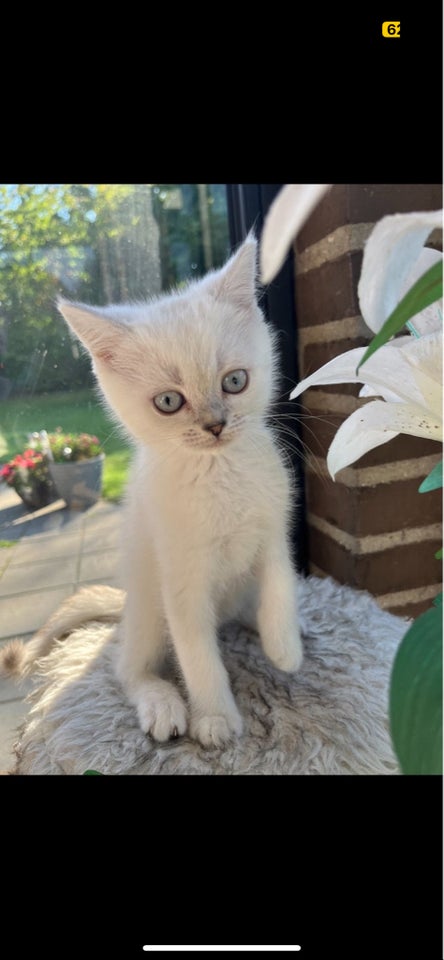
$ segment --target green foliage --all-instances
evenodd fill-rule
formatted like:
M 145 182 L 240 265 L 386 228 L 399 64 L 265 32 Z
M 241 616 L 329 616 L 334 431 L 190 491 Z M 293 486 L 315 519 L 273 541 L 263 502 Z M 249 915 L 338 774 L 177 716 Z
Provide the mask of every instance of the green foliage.
M 60 430 L 54 433 L 47 434 L 47 438 L 54 462 L 58 463 L 71 462 L 75 462 L 93 458 L 99 455 L 102 451 L 101 443 L 97 437 L 83 432 L 79 433 L 65 433 Z
M 90 361 L 71 334 L 55 306 L 56 295 L 97 304 L 126 301 L 157 293 L 170 284 L 204 272 L 207 267 L 220 265 L 228 251 L 228 234 L 224 185 L 79 184 L 17 185 L 0 185 L 0 375 L 15 394 L 78 389 L 92 384 Z M 203 216 L 198 186 L 205 188 Z
M 409 319 L 443 296 L 443 268 L 442 261 L 433 265 L 410 289 L 387 319 L 382 327 L 372 340 L 357 368 L 357 372 L 370 356 L 403 328 Z
M 8 185 L 0 187 L 0 355 L 3 375 L 11 382 L 14 392 L 31 392 L 36 389 L 54 389 L 83 384 L 89 380 L 89 363 L 72 344 L 65 324 L 55 308 L 54 301 L 57 293 L 73 294 L 76 279 L 79 292 L 87 286 L 85 266 L 86 252 L 91 241 L 88 222 L 71 185 L 49 185 L 43 189 L 38 185 Z
M 213 267 L 220 266 L 225 260 L 229 252 L 225 188 L 223 184 L 215 185 L 181 184 L 156 184 L 153 188 L 153 211 L 159 226 L 160 236 L 160 252 L 163 288 L 179 285 L 191 276 L 200 276 Z M 206 218 L 202 215 L 206 209 Z
M 442 774 L 442 611 L 439 606 L 434 606 L 418 618 L 409 629 L 398 650 L 392 671 L 390 695 L 390 715 L 392 739 L 404 774 Z
M 0 540 L 0 548 L 3 549 L 7 549 L 14 546 L 16 542 L 17 541 Z
M 419 492 L 423 493 L 443 487 L 443 463 L 442 461 L 435 465 L 435 466 L 419 487 Z

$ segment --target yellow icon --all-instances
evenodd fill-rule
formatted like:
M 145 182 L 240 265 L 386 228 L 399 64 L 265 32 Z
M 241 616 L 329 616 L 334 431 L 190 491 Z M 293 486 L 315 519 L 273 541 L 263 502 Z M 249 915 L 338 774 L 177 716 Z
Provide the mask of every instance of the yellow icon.
M 392 21 L 387 21 L 382 23 L 382 35 L 389 38 L 400 37 L 400 21 L 390 22 Z

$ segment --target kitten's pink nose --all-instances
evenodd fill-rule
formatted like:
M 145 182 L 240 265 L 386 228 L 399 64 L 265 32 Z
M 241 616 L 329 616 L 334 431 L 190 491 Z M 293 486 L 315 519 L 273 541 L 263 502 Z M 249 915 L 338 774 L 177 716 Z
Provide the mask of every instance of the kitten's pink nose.
M 219 436 L 221 433 L 227 421 L 224 420 L 219 422 L 204 425 L 204 429 L 211 432 L 215 436 Z

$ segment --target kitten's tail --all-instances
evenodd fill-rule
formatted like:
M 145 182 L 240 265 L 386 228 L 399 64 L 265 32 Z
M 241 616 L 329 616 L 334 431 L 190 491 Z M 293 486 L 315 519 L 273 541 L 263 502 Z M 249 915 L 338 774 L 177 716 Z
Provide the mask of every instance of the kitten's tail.
M 84 588 L 64 601 L 31 641 L 26 643 L 20 640 L 12 640 L 0 650 L 0 676 L 9 676 L 19 680 L 31 674 L 38 660 L 49 653 L 56 641 L 68 635 L 74 629 L 91 620 L 112 623 L 119 621 L 123 612 L 125 591 L 107 586 L 97 585 Z

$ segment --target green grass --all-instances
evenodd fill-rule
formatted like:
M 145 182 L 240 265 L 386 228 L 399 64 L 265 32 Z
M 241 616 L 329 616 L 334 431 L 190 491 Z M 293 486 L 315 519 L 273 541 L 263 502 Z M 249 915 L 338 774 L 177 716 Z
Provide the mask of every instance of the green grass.
M 0 463 L 6 461 L 25 449 L 28 443 L 28 434 L 36 431 L 45 430 L 50 433 L 60 426 L 64 432 L 84 432 L 98 436 L 106 455 L 105 459 L 102 495 L 107 499 L 119 500 L 125 487 L 131 455 L 131 447 L 120 434 L 115 425 L 109 418 L 93 390 L 87 389 L 78 391 L 30 396 L 0 402 Z

